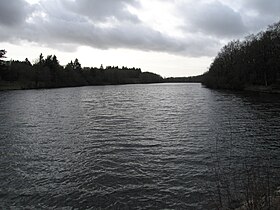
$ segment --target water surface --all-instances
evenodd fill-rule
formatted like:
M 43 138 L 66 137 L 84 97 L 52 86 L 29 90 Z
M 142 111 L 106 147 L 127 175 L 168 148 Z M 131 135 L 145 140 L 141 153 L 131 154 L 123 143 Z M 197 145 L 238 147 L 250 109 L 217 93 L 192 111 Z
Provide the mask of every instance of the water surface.
M 280 145 L 279 139 L 280 127 L 280 98 L 276 95 L 254 95 L 211 90 L 204 88 L 199 84 L 154 84 L 150 85 L 133 85 L 88 87 L 42 90 L 10 91 L 0 92 L 0 208 L 54 209 L 178 209 L 208 209 L 211 202 L 210 192 L 213 185 L 213 169 L 217 154 L 227 164 L 230 151 L 231 162 L 241 167 L 245 160 L 249 165 L 260 164 L 260 159 L 269 161 L 273 180 L 277 183 L 279 171 Z

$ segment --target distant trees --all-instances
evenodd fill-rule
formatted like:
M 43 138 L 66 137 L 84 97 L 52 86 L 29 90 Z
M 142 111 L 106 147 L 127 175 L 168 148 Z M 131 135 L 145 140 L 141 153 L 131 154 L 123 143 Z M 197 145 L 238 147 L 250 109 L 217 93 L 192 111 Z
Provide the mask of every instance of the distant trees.
M 120 68 L 117 66 L 107 66 L 105 69 L 102 64 L 100 68 L 82 67 L 77 57 L 74 61 L 69 62 L 65 67 L 61 66 L 56 56 L 54 55 L 50 55 L 45 58 L 41 53 L 36 62 L 32 65 L 27 58 L 23 61 L 15 61 L 13 60 L 6 64 L 8 68 L 4 71 L 1 71 L 0 78 L 0 90 L 1 88 L 1 82 L 9 82 L 18 87 L 23 89 L 28 88 L 41 88 L 64 87 L 74 86 L 95 85 L 125 84 L 144 83 L 151 83 L 164 81 L 162 77 L 156 74 L 146 72 L 142 73 L 141 69 L 137 68 L 130 68 L 124 67 Z M 2 52 L 1 57 L 4 56 L 6 51 Z
M 2 50 L 4 49 L 0 50 L 0 59 L 5 58 L 6 50 Z
M 145 72 L 141 74 L 140 77 L 140 83 L 151 83 L 158 82 L 162 82 L 162 78 L 160 77 L 156 74 L 149 72 Z
M 3 57 L 4 58 L 6 58 L 5 55 L 6 54 L 6 50 L 0 50 L 0 68 L 3 67 L 4 63 Z
M 209 87 L 216 88 L 239 89 L 243 89 L 249 86 L 271 86 L 269 87 L 279 86 L 280 76 L 280 22 L 268 27 L 266 31 L 263 31 L 255 35 L 251 35 L 247 37 L 242 41 L 237 40 L 229 42 L 226 46 L 223 47 L 214 60 L 210 67 L 209 71 L 205 73 L 202 83 Z
M 5 58 L 6 50 L 2 49 L 1 51 L 0 49 L 0 80 L 2 80 L 2 78 L 5 78 L 7 73 L 6 70 L 7 69 L 4 62 L 3 58 Z
M 198 75 L 198 76 L 182 77 L 172 77 L 166 78 L 165 77 L 164 82 L 169 83 L 201 83 L 203 79 L 203 75 Z
M 77 71 L 81 71 L 82 69 L 81 65 L 78 60 L 77 58 L 76 58 L 73 64 L 73 69 Z

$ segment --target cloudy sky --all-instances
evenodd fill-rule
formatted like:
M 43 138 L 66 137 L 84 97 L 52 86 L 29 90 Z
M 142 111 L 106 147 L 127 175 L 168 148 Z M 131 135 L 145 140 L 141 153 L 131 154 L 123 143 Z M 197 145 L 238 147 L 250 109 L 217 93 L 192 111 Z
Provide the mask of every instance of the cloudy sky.
M 134 0 L 0 0 L 0 48 L 8 51 L 7 55 L 8 59 L 17 59 L 22 60 L 27 57 L 34 62 L 41 52 L 45 55 L 56 54 L 62 65 L 64 65 L 77 57 L 84 66 L 116 65 L 120 66 L 139 67 L 144 71 L 149 71 L 157 73 L 165 77 L 172 76 L 184 76 L 197 75 L 205 72 L 220 48 L 230 40 L 239 39 L 263 29 L 268 25 L 280 21 L 280 0 L 274 0 Z

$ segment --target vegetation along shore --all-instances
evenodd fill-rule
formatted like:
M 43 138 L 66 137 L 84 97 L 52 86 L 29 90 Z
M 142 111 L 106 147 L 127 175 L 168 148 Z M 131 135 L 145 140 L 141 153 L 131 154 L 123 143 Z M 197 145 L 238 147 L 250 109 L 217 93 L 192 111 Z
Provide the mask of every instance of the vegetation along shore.
M 65 66 L 60 65 L 59 61 L 55 55 L 50 55 L 45 58 L 42 53 L 33 65 L 27 58 L 25 61 L 1 61 L 0 82 L 0 89 L 4 90 L 11 89 L 30 89 L 47 88 L 70 87 L 93 85 L 109 85 L 124 84 L 147 83 L 154 83 L 161 82 L 164 78 L 156 74 L 148 72 L 142 72 L 140 68 L 130 68 L 124 67 L 120 68 L 116 66 L 108 66 L 104 68 L 102 65 L 98 68 L 82 67 L 78 59 L 73 60 Z M 3 58 L 6 52 L 5 50 L 1 50 L 1 57 Z
M 214 60 L 209 69 L 210 70 L 203 75 L 203 83 L 206 87 L 222 89 L 243 90 L 273 93 L 280 93 L 280 61 L 279 57 L 280 53 L 280 21 L 270 26 L 264 31 L 262 31 L 255 35 L 248 36 L 241 41 L 239 40 L 232 41 L 222 48 Z
M 0 90 L 36 89 L 47 88 L 72 87 L 82 86 L 103 85 L 139 84 L 141 84 L 171 82 L 201 82 L 201 76 L 195 77 L 165 78 L 157 74 L 149 72 L 144 72 L 139 68 L 132 68 L 113 66 L 102 67 L 104 66 L 102 64 L 99 68 L 93 67 L 82 67 L 78 59 L 73 60 L 65 66 L 60 65 L 59 61 L 55 55 L 50 55 L 45 58 L 42 53 L 33 65 L 26 57 L 25 61 L 17 61 L 13 60 L 9 61 L 4 60 L 6 52 L 5 50 L 1 50 L 0 59 Z

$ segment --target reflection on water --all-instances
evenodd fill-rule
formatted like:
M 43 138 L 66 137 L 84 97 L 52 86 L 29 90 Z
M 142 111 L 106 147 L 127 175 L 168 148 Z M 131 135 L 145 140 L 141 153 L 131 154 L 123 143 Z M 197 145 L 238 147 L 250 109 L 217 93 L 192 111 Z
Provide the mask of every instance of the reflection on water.
M 117 209 L 157 209 L 161 208 L 182 209 L 206 209 L 210 202 L 209 191 L 212 185 L 213 154 L 218 151 L 220 157 L 225 157 L 230 141 L 232 157 L 237 165 L 250 157 L 254 165 L 254 157 L 269 157 L 273 168 L 273 179 L 277 181 L 279 165 L 280 101 L 279 96 L 269 95 L 252 95 L 210 90 L 202 87 L 198 84 L 157 84 L 153 85 L 135 85 L 90 87 L 44 90 L 14 91 L 0 92 L 0 208 L 19 207 L 35 209 L 41 208 L 90 209 L 102 208 Z

